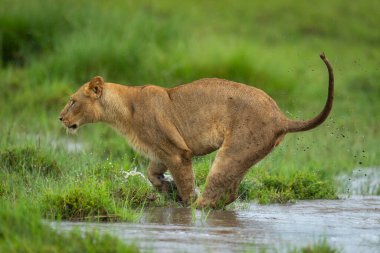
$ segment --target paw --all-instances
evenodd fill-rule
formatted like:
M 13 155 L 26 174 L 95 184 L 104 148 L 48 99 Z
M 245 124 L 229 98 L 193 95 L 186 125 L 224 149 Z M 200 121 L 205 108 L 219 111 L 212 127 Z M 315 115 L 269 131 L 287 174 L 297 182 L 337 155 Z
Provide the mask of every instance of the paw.
M 195 208 L 199 209 L 210 208 L 215 209 L 216 207 L 216 201 L 212 201 L 205 199 L 201 197 L 195 202 Z
M 169 194 L 178 193 L 178 191 L 176 186 L 174 182 L 175 181 L 170 180 L 166 180 L 166 179 L 162 181 L 162 185 L 160 190 L 160 192 Z
M 174 182 L 175 181 L 165 179 L 159 188 L 157 188 L 159 192 L 165 196 L 165 197 L 175 201 L 177 202 L 181 202 L 181 198 L 180 198 L 178 190 Z
M 187 207 L 188 206 L 193 206 L 200 194 L 200 190 L 197 188 L 195 188 L 193 192 L 190 196 L 186 198 L 186 200 L 181 199 L 180 201 L 182 202 L 183 206 Z

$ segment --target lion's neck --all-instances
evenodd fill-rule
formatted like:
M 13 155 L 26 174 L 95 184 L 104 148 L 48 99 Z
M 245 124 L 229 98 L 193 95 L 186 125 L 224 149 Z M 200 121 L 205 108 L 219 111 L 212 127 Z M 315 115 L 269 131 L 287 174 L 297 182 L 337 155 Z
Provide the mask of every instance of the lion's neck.
M 107 84 L 106 88 L 104 88 L 102 96 L 103 111 L 100 121 L 104 122 L 108 124 L 117 130 L 121 133 L 125 135 L 130 135 L 131 117 L 131 103 L 135 92 L 133 87 L 124 86 L 120 85 L 112 84 Z

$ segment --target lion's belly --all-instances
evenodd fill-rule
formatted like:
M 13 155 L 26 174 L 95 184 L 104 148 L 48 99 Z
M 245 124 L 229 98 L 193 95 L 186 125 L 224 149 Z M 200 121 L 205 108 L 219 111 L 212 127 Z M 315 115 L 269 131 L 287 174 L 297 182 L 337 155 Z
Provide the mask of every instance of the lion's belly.
M 222 145 L 224 137 L 224 135 L 222 131 L 216 127 L 211 127 L 207 129 L 197 129 L 194 133 L 190 133 L 185 136 L 184 137 L 185 140 L 188 146 L 194 155 L 198 156 L 200 155 L 204 155 L 212 152 L 216 150 Z

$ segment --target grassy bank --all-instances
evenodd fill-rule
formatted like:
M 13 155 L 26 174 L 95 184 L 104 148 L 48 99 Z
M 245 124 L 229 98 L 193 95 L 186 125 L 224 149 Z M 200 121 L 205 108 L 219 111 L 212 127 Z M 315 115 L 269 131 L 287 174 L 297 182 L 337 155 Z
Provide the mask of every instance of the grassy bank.
M 1 222 L 0 231 L 0 252 L 60 252 L 64 253 L 87 252 L 140 252 L 135 245 L 126 245 L 116 238 L 106 234 L 98 234 L 96 231 L 83 233 L 78 230 L 59 233 L 48 225 L 42 222 L 37 211 L 32 209 L 27 205 L 22 204 L 14 205 L 5 202 L 0 211 L 0 218 Z
M 141 252 L 136 245 L 130 244 L 128 245 L 115 237 L 104 233 L 101 234 L 95 231 L 88 231 L 84 232 L 79 230 L 64 231 L 58 232 L 48 224 L 41 221 L 38 211 L 30 208 L 29 204 L 21 203 L 15 205 L 8 202 L 3 202 L 0 211 L 0 218 L 1 222 L 0 231 L 0 251 L 12 253 L 15 252 L 55 252 L 64 253 L 87 252 L 107 252 L 114 253 L 121 252 L 125 253 L 134 252 Z M 298 252 L 307 253 L 328 253 L 339 252 L 325 241 L 321 241 L 302 248 L 294 248 L 287 251 L 294 253 Z M 267 252 L 264 248 L 259 252 Z M 251 252 L 250 250 L 245 252 Z
M 300 199 L 336 198 L 334 175 L 350 171 L 355 167 L 378 166 L 380 162 L 378 117 L 380 88 L 379 51 L 380 32 L 375 28 L 380 21 L 376 11 L 380 7 L 377 1 L 363 1 L 351 5 L 344 1 L 322 1 L 311 3 L 292 0 L 280 3 L 272 0 L 263 2 L 227 1 L 193 3 L 189 1 L 179 3 L 169 0 L 157 2 L 137 1 L 105 3 L 101 1 L 66 1 L 62 2 L 6 0 L 0 3 L 0 45 L 1 49 L 0 88 L 0 113 L 2 120 L 0 127 L 0 201 L 27 201 L 30 206 L 36 206 L 44 217 L 65 219 L 134 220 L 145 206 L 176 205 L 172 198 L 158 195 L 141 175 L 133 171 L 145 173 L 148 161 L 130 149 L 123 138 L 104 125 L 99 124 L 83 127 L 76 136 L 67 136 L 57 118 L 69 95 L 94 75 L 101 75 L 108 81 L 134 85 L 150 83 L 170 87 L 204 77 L 217 77 L 230 79 L 259 87 L 271 95 L 289 118 L 309 119 L 322 109 L 327 90 L 327 73 L 318 56 L 324 50 L 334 67 L 336 75 L 336 97 L 332 115 L 325 124 L 313 131 L 289 135 L 275 151 L 251 170 L 241 185 L 240 193 L 243 200 L 257 200 L 261 203 L 284 202 Z M 202 189 L 214 154 L 193 160 L 198 186 Z
M 0 153 L 0 177 L 1 181 L 0 194 L 1 199 L 5 201 L 17 202 L 27 200 L 31 206 L 38 207 L 43 217 L 54 219 L 79 220 L 89 220 L 112 221 L 119 220 L 136 221 L 142 208 L 153 206 L 173 205 L 178 207 L 174 197 L 161 195 L 156 192 L 142 173 L 137 171 L 139 162 L 134 159 L 135 165 L 129 163 L 129 159 L 124 163 L 118 159 L 112 160 L 107 158 L 102 162 L 87 163 L 83 161 L 83 165 L 75 167 L 74 163 L 82 164 L 73 156 L 70 163 L 62 154 L 35 147 L 8 149 Z M 266 170 L 258 169 L 247 176 L 240 189 L 241 199 L 246 201 L 257 200 L 261 203 L 279 202 L 283 203 L 299 199 L 336 198 L 335 189 L 330 182 L 313 172 L 298 172 L 294 175 L 284 177 L 277 174 L 269 174 Z M 195 167 L 197 184 L 200 189 L 204 188 L 209 165 L 212 161 L 212 157 L 206 157 L 197 162 Z

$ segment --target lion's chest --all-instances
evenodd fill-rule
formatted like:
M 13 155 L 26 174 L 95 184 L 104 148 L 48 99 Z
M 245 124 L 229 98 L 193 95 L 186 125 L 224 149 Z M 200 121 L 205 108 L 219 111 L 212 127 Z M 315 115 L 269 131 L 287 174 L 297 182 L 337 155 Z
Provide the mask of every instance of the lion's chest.
M 151 147 L 146 144 L 138 138 L 138 136 L 134 134 L 130 134 L 126 136 L 127 138 L 128 144 L 137 152 L 151 160 L 157 161 L 158 159 L 156 154 Z
M 117 125 L 113 125 L 114 129 L 115 129 L 125 137 L 130 147 L 137 152 L 141 154 L 147 158 L 154 161 L 157 161 L 158 159 L 156 154 L 151 147 L 141 140 L 133 129 L 125 127 L 124 126 L 126 125 L 122 124 L 115 124 Z

